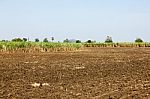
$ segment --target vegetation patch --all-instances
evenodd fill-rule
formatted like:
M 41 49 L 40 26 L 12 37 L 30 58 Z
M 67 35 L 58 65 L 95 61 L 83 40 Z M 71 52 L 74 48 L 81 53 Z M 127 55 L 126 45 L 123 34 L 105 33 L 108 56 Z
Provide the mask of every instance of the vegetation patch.
M 83 45 L 79 43 L 61 43 L 45 42 L 0 42 L 0 51 L 3 52 L 17 52 L 15 51 L 24 52 L 50 52 L 65 51 L 70 51 L 79 50 Z

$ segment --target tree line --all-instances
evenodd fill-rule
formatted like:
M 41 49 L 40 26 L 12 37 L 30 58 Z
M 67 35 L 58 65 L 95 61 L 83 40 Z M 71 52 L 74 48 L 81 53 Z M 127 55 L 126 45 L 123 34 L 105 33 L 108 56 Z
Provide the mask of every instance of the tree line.
M 65 43 L 82 43 L 82 41 L 80 40 L 70 39 L 66 39 L 62 41 Z M 15 38 L 10 41 L 14 42 L 25 42 L 29 41 L 29 38 Z M 51 37 L 51 41 L 48 40 L 48 38 L 45 38 L 41 41 L 37 38 L 35 38 L 34 42 L 52 42 L 54 41 L 54 37 Z M 107 35 L 105 42 L 106 43 L 113 43 L 112 37 L 108 36 Z M 144 41 L 140 38 L 136 38 L 135 41 L 137 43 L 141 43 Z M 96 43 L 96 41 L 88 40 L 84 43 Z M 7 40 L 2 40 L 2 42 L 10 42 Z M 58 40 L 58 42 L 59 42 L 59 41 Z

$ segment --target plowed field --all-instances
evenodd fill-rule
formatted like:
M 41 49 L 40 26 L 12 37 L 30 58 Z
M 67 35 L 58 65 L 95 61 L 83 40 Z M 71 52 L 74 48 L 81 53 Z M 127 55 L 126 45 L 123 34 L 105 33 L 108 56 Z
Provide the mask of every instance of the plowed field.
M 150 99 L 150 48 L 86 48 L 85 50 L 73 52 L 68 52 L 46 53 L 0 53 L 0 98 L 5 99 Z

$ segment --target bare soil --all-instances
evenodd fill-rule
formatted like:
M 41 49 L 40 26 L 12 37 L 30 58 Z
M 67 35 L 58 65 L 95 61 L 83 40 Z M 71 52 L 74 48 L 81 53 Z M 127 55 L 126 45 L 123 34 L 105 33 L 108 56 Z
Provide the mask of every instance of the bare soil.
M 3 99 L 150 99 L 150 48 L 87 48 L 83 51 L 69 52 L 45 53 L 0 53 L 0 98 Z

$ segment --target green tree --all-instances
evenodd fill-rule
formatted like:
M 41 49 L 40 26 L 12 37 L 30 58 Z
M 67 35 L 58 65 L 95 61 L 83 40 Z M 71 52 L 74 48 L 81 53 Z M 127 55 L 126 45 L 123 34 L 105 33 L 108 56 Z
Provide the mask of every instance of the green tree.
M 51 37 L 52 43 L 54 41 L 54 37 Z
M 69 39 L 66 39 L 62 42 L 66 43 L 69 43 Z
M 81 41 L 80 40 L 76 40 L 76 43 L 81 43 Z
M 27 38 L 23 38 L 23 41 L 26 42 L 27 40 Z
M 88 40 L 87 43 L 92 43 L 92 40 Z
M 137 43 L 142 43 L 144 41 L 140 38 L 138 38 L 134 41 Z
M 40 41 L 37 37 L 35 40 L 35 42 L 39 42 Z
M 8 40 L 2 40 L 2 42 L 6 42 Z
M 112 37 L 108 36 L 107 35 L 107 39 L 106 37 L 105 43 L 112 43 L 113 42 Z
M 14 42 L 22 42 L 24 41 L 20 38 L 15 38 L 11 40 Z
M 46 38 L 44 38 L 43 42 L 48 42 L 48 39 Z

